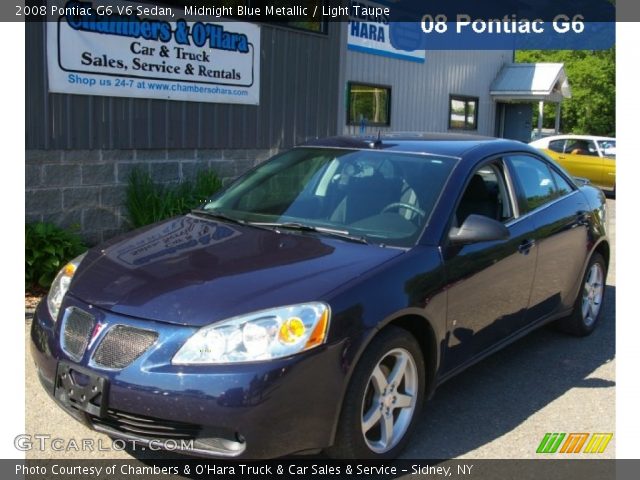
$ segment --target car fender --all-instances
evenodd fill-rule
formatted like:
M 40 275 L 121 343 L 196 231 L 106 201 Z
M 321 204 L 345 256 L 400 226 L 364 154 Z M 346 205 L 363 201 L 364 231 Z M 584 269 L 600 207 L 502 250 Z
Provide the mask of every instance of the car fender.
M 377 291 L 362 291 L 361 282 L 352 282 L 338 289 L 332 298 L 324 300 L 332 305 L 332 327 L 341 332 L 348 328 L 350 341 L 346 342 L 342 356 L 343 360 L 342 370 L 344 375 L 342 392 L 337 402 L 336 414 L 333 419 L 332 442 L 339 422 L 343 401 L 356 367 L 364 352 L 378 333 L 390 324 L 395 324 L 408 329 L 414 328 L 425 332 L 424 338 L 417 339 L 430 354 L 425 360 L 428 375 L 426 389 L 427 397 L 433 393 L 446 337 L 446 283 L 439 250 L 434 247 L 419 247 L 386 263 L 384 268 L 379 268 L 366 274 L 374 277 L 366 283 L 377 285 Z M 395 273 L 401 271 L 413 278 L 411 284 L 401 285 L 394 281 Z M 431 345 L 423 345 L 426 337 L 430 340 Z M 413 323 L 417 320 L 424 323 L 419 326 Z
M 590 260 L 595 251 L 599 251 L 603 252 L 608 269 L 610 257 L 610 245 L 606 230 L 606 198 L 603 192 L 598 188 L 588 184 L 579 188 L 580 192 L 587 201 L 590 208 L 588 233 L 589 237 L 589 246 L 580 274 L 576 280 L 574 289 L 575 293 L 573 297 L 575 302 L 580 292 L 583 278 Z

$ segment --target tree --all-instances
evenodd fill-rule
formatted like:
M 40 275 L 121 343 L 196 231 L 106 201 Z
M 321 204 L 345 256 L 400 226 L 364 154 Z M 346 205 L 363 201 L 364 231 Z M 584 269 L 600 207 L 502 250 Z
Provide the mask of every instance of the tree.
M 516 51 L 516 62 L 530 63 L 543 62 L 564 63 L 572 93 L 572 98 L 564 101 L 562 105 L 561 130 L 566 133 L 578 133 L 596 135 L 615 136 L 615 48 L 600 51 L 568 50 L 557 51 L 547 50 Z M 555 105 L 545 105 L 544 124 L 545 128 L 553 128 L 555 115 Z M 537 110 L 534 116 L 534 124 L 537 124 Z

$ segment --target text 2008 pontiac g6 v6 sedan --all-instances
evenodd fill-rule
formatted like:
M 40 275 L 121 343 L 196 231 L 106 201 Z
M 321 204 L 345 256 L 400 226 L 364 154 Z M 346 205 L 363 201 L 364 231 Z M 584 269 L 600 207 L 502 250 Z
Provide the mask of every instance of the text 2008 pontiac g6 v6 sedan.
M 445 379 L 539 326 L 554 321 L 567 332 L 585 336 L 595 328 L 602 303 L 610 249 L 605 232 L 605 199 L 600 189 L 578 184 L 543 153 L 519 142 L 477 137 L 444 135 L 386 136 L 376 139 L 341 137 L 314 141 L 281 154 L 253 169 L 192 213 L 136 231 L 92 249 L 64 267 L 37 311 L 32 328 L 32 352 L 42 384 L 60 406 L 88 426 L 117 438 L 148 442 L 172 441 L 191 453 L 216 457 L 263 458 L 323 450 L 339 458 L 389 458 L 397 455 L 406 443 L 425 400 Z

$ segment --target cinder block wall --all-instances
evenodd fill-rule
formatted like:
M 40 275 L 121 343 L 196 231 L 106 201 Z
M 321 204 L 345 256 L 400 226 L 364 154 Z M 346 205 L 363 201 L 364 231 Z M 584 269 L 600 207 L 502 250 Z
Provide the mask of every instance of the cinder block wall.
M 210 168 L 216 171 L 225 184 L 255 165 L 275 154 L 278 150 L 193 150 L 26 150 L 26 223 L 42 221 L 53 223 L 64 228 L 75 229 L 89 245 L 94 245 L 130 229 L 125 206 L 126 187 L 131 170 L 136 167 L 147 169 L 155 181 L 163 183 L 175 183 L 194 178 L 199 169 Z

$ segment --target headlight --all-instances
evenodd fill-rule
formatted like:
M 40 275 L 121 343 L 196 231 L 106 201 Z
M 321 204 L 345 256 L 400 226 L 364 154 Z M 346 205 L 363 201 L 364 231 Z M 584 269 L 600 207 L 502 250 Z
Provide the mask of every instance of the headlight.
M 60 271 L 55 278 L 52 284 L 47 297 L 47 304 L 49 312 L 54 322 L 57 320 L 61 304 L 67 292 L 71 281 L 79 265 L 85 256 L 86 252 L 67 263 Z
M 323 303 L 315 302 L 272 309 L 241 316 L 204 327 L 189 338 L 172 359 L 172 364 L 222 364 L 269 360 L 289 356 L 315 347 L 325 342 L 328 328 L 330 314 L 329 307 Z

